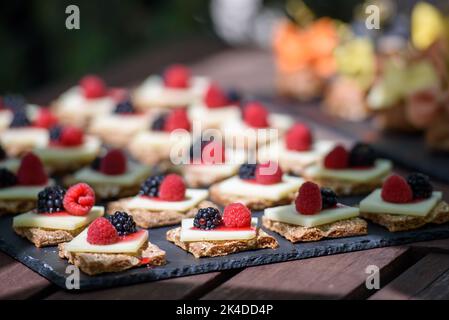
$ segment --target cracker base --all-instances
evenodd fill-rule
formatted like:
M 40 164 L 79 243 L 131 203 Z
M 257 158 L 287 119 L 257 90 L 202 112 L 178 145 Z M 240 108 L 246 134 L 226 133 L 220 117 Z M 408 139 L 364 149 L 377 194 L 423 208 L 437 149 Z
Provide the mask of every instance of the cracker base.
M 84 227 L 79 228 L 74 230 L 56 230 L 40 228 L 29 227 L 14 227 L 14 231 L 20 236 L 26 238 L 31 242 L 38 248 L 49 246 L 53 246 L 57 245 L 61 243 L 70 241 L 84 229 Z

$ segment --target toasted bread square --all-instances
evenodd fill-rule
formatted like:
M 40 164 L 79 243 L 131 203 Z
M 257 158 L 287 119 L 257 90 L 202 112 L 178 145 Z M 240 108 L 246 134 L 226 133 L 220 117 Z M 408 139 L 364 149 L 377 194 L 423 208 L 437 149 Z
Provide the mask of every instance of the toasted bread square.
M 223 206 L 236 202 L 239 202 L 244 204 L 249 208 L 253 210 L 262 210 L 266 208 L 271 207 L 289 204 L 292 202 L 296 195 L 293 193 L 281 199 L 277 200 L 263 199 L 263 198 L 247 195 L 244 196 L 232 195 L 221 192 L 218 184 L 216 185 L 212 185 L 209 190 L 210 192 L 210 197 L 213 202 Z
M 262 222 L 264 227 L 281 235 L 293 243 L 300 242 L 318 241 L 324 238 L 338 238 L 363 235 L 367 234 L 367 222 L 359 218 L 352 218 L 314 227 L 305 227 L 272 220 L 262 216 Z
M 440 201 L 430 213 L 423 217 L 402 215 L 396 214 L 359 212 L 362 217 L 387 228 L 391 232 L 410 230 L 416 229 L 430 223 L 439 224 L 445 223 L 449 221 L 449 205 L 444 201 Z
M 95 275 L 108 272 L 118 272 L 142 265 L 146 265 L 159 266 L 165 264 L 166 260 L 166 256 L 165 251 L 162 250 L 157 246 L 148 242 L 148 243 L 144 245 L 136 255 L 124 254 L 100 253 L 75 253 L 65 250 L 65 242 L 58 245 L 59 252 L 59 256 L 68 260 L 72 264 L 80 268 L 80 270 L 89 275 Z
M 61 243 L 70 241 L 86 227 L 82 227 L 74 230 L 57 230 L 40 228 L 32 227 L 15 227 L 14 230 L 17 234 L 27 239 L 33 243 L 36 247 L 41 248 L 39 247 L 53 246 L 57 245 Z
M 132 198 L 125 198 L 108 204 L 107 211 L 108 214 L 112 214 L 116 211 L 124 211 L 124 210 L 133 216 L 134 220 L 139 227 L 146 228 L 153 228 L 174 225 L 181 223 L 182 219 L 194 217 L 200 208 L 205 208 L 210 207 L 219 208 L 214 203 L 205 200 L 201 202 L 195 207 L 186 212 L 172 211 L 152 211 L 144 209 L 131 209 L 127 208 L 126 203 Z
M 183 242 L 180 239 L 181 227 L 169 230 L 166 235 L 167 240 L 171 242 L 194 255 L 195 258 L 208 257 L 225 256 L 234 253 L 244 251 L 268 248 L 274 249 L 278 247 L 278 243 L 277 240 L 260 229 L 258 231 L 256 238 L 248 240 L 209 241 Z
M 36 200 L 0 200 L 0 216 L 10 214 L 16 214 L 26 212 L 31 210 L 35 208 L 36 206 Z

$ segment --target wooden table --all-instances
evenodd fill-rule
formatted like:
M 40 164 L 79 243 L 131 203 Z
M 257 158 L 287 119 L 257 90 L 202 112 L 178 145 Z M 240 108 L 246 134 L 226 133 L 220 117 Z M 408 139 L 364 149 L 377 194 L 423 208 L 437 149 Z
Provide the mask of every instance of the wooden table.
M 250 299 L 318 299 L 322 298 L 337 299 L 449 299 L 449 239 L 395 247 L 390 247 L 335 255 L 234 270 L 204 274 L 85 293 L 73 293 L 62 291 L 42 277 L 4 254 L 0 252 L 0 299 Z M 265 96 L 273 94 L 273 67 L 269 53 L 248 49 L 226 49 L 192 64 L 195 72 L 211 76 L 225 86 L 241 90 L 246 93 Z M 119 84 L 124 80 L 128 83 L 135 82 L 158 67 L 154 63 L 143 63 L 154 59 L 154 55 L 144 55 L 105 72 Z M 375 265 L 380 268 L 381 290 L 368 290 L 365 285 L 366 277 L 365 268 L 369 265 Z M 55 88 L 50 88 L 35 95 L 37 101 L 47 99 L 54 95 Z M 128 70 L 134 65 L 135 74 L 128 72 L 125 79 L 118 77 L 119 70 Z M 317 134 L 321 136 L 336 135 L 318 127 Z M 438 185 L 445 193 L 448 201 L 449 185 Z M 199 43 L 196 51 L 206 52 Z M 158 59 L 161 66 L 170 62 Z M 221 46 L 216 46 L 210 51 L 216 51 Z M 196 56 L 194 49 L 189 56 Z M 138 64 L 147 68 L 137 68 Z

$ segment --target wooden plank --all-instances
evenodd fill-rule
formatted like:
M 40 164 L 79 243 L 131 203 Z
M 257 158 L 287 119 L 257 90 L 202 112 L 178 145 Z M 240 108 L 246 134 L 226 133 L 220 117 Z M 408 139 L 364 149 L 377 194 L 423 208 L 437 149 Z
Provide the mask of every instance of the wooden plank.
M 366 298 L 370 293 L 365 284 L 367 276 L 365 272 L 367 266 L 374 265 L 380 267 L 381 282 L 387 282 L 413 263 L 407 249 L 402 247 L 390 247 L 377 249 L 302 260 L 249 268 L 244 270 L 203 297 L 203 299 L 308 299 L 341 299 Z
M 139 284 L 128 286 L 88 292 L 81 292 L 59 291 L 47 297 L 47 299 L 68 299 L 72 300 L 77 299 L 129 299 L 154 300 L 161 299 L 193 299 L 197 298 L 228 279 L 239 271 L 236 270 L 219 273 L 221 272 L 210 273 L 193 276 L 176 278 L 154 282 Z
M 30 269 L 1 252 L 0 253 L 0 300 L 7 299 L 26 299 L 37 295 L 41 292 L 48 290 L 51 286 L 50 282 Z
M 385 299 L 447 299 L 449 296 L 449 255 L 445 254 L 429 254 L 408 269 L 398 277 L 369 298 L 374 300 Z

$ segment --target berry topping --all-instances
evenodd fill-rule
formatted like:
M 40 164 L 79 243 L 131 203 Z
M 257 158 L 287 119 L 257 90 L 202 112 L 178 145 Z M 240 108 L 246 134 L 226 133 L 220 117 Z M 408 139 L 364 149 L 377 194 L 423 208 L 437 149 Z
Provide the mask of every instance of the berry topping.
M 198 140 L 194 141 L 190 147 L 189 151 L 189 155 L 191 160 L 196 159 L 202 159 L 202 157 L 203 151 L 206 146 L 214 140 L 208 140 L 196 139 Z
M 93 75 L 87 75 L 81 79 L 80 84 L 83 93 L 85 97 L 85 98 L 90 99 L 100 98 L 105 96 L 107 92 L 105 83 L 104 82 L 100 77 Z
M 363 143 L 356 143 L 358 144 L 354 145 L 349 154 L 349 166 L 354 167 L 369 167 L 373 166 L 376 159 L 376 154 L 374 150 L 372 149 L 370 145 Z
M 279 183 L 282 181 L 283 172 L 279 165 L 277 163 L 269 161 L 270 162 L 262 163 L 264 164 L 259 164 L 256 168 L 255 174 L 255 178 L 257 183 L 267 185 Z
M 113 215 L 108 216 L 107 218 L 115 228 L 120 236 L 123 236 L 134 233 L 138 230 L 136 228 L 136 224 L 134 221 L 132 216 L 125 212 L 120 211 L 116 211 Z
M 39 157 L 32 153 L 28 153 L 23 156 L 19 168 L 17 172 L 18 182 L 21 185 L 43 185 L 47 183 L 48 179 L 47 173 L 46 173 L 43 165 Z
M 93 189 L 89 185 L 85 183 L 79 183 L 69 188 L 66 193 L 63 200 L 63 205 L 67 212 L 72 215 L 79 216 L 83 216 L 88 214 L 95 203 L 95 193 Z
M 58 185 L 47 187 L 38 193 L 37 210 L 38 213 L 52 213 L 64 211 L 63 200 L 66 193 L 66 190 L 62 187 Z
M 62 129 L 63 129 L 62 126 L 57 125 L 52 127 L 49 130 L 49 136 L 51 141 L 55 143 L 59 143 L 60 137 L 61 137 Z
M 257 128 L 265 128 L 269 126 L 268 121 L 268 112 L 262 104 L 258 102 L 250 102 L 244 107 L 243 112 L 243 119 L 246 124 L 252 127 Z
M 94 170 L 99 171 L 100 169 L 102 158 L 98 156 L 91 162 L 90 167 Z
M 285 142 L 287 150 L 300 151 L 305 151 L 310 150 L 312 143 L 312 135 L 311 131 L 309 127 L 301 123 L 296 123 L 288 130 L 285 136 Z
M 94 245 L 107 245 L 115 243 L 119 241 L 119 236 L 117 231 L 114 227 L 109 220 L 103 217 L 98 217 L 100 218 L 95 219 L 92 223 L 88 228 L 87 235 L 87 242 Z
M 416 199 L 426 199 L 432 197 L 433 187 L 428 176 L 420 173 L 412 173 L 407 177 L 407 181 L 411 188 L 413 193 L 413 198 Z
M 127 169 L 127 160 L 125 154 L 119 149 L 111 149 L 102 159 L 100 165 L 100 172 L 106 175 L 120 175 L 125 173 Z
M 327 209 L 332 208 L 336 206 L 338 201 L 337 200 L 337 196 L 333 190 L 329 188 L 325 188 L 323 187 L 319 190 L 321 191 L 322 203 L 322 209 Z
M 209 208 L 200 208 L 194 218 L 194 227 L 199 228 L 205 230 L 210 230 L 215 228 L 223 223 L 222 217 L 218 209 L 211 207 L 207 207 Z
M 205 144 L 201 151 L 201 158 L 203 163 L 206 164 L 221 164 L 225 163 L 225 151 L 224 144 L 220 141 L 212 141 L 210 142 Z
M 251 226 L 251 212 L 244 204 L 240 203 L 233 203 L 228 205 L 224 208 L 223 215 L 223 222 L 226 227 L 235 228 L 242 228 Z
M 0 161 L 6 159 L 7 157 L 7 155 L 5 151 L 0 144 Z
M 343 146 L 339 145 L 332 150 L 328 153 L 324 159 L 324 166 L 325 168 L 334 169 L 343 169 L 348 167 L 348 158 L 349 156 L 347 151 Z
M 4 168 L 0 168 L 0 189 L 3 188 L 5 188 L 13 186 L 17 184 L 17 178 L 14 173 Z
M 59 141 L 60 145 L 70 147 L 78 146 L 82 144 L 83 144 L 84 139 L 84 135 L 82 129 L 76 127 L 70 126 L 66 126 L 68 127 L 63 127 L 60 134 Z
M 151 130 L 156 131 L 163 131 L 164 129 L 167 115 L 165 114 L 161 114 L 152 122 L 151 126 Z
M 186 110 L 184 109 L 176 109 L 167 115 L 164 125 L 164 131 L 169 132 L 171 132 L 177 129 L 183 129 L 189 131 L 190 131 L 191 127 L 191 124 Z
M 14 111 L 13 116 L 13 118 L 10 124 L 10 128 L 17 128 L 30 126 L 31 124 L 27 116 L 26 111 L 21 109 L 22 110 L 18 110 Z
M 40 108 L 37 115 L 36 119 L 34 121 L 34 125 L 37 127 L 44 128 L 48 129 L 54 126 L 58 123 L 58 120 L 56 116 L 47 108 Z
M 396 203 L 407 203 L 413 201 L 413 194 L 412 189 L 405 179 L 397 174 L 393 174 L 386 179 L 383 184 L 381 194 L 382 199 L 387 202 Z
M 250 180 L 255 179 L 255 174 L 257 166 L 256 164 L 252 164 L 246 163 L 247 164 L 243 164 L 240 166 L 238 174 L 240 179 L 246 180 Z
M 296 210 L 300 213 L 306 215 L 312 215 L 317 213 L 321 211 L 322 207 L 322 200 L 321 191 L 318 185 L 314 183 L 310 182 L 305 182 L 299 189 L 298 195 L 295 201 Z
M 114 113 L 119 114 L 131 114 L 135 112 L 134 106 L 133 105 L 130 99 L 125 99 L 117 104 L 115 108 Z
M 236 90 L 234 89 L 229 89 L 226 94 L 227 100 L 231 103 L 238 103 L 242 98 L 241 94 Z
M 159 187 L 165 176 L 163 175 L 153 175 L 155 176 L 151 176 L 145 180 L 142 184 L 140 189 L 139 194 L 151 197 L 158 197 L 159 195 Z
M 204 100 L 205 103 L 208 108 L 216 108 L 223 107 L 229 104 L 228 98 L 227 97 L 225 93 L 215 84 L 211 84 L 208 89 L 205 95 Z
M 13 111 L 15 111 L 23 109 L 26 105 L 27 104 L 26 100 L 23 96 L 19 95 L 5 95 L 3 98 L 3 106 Z
M 185 184 L 183 180 L 179 175 L 175 174 L 169 174 L 161 181 L 159 188 L 159 199 L 167 201 L 179 201 L 184 200 L 185 196 L 186 188 Z
M 178 64 L 176 64 L 171 66 L 166 69 L 163 76 L 164 80 L 164 83 L 166 87 L 175 88 L 186 88 L 189 86 L 189 82 L 191 74 L 189 69 L 186 66 Z

